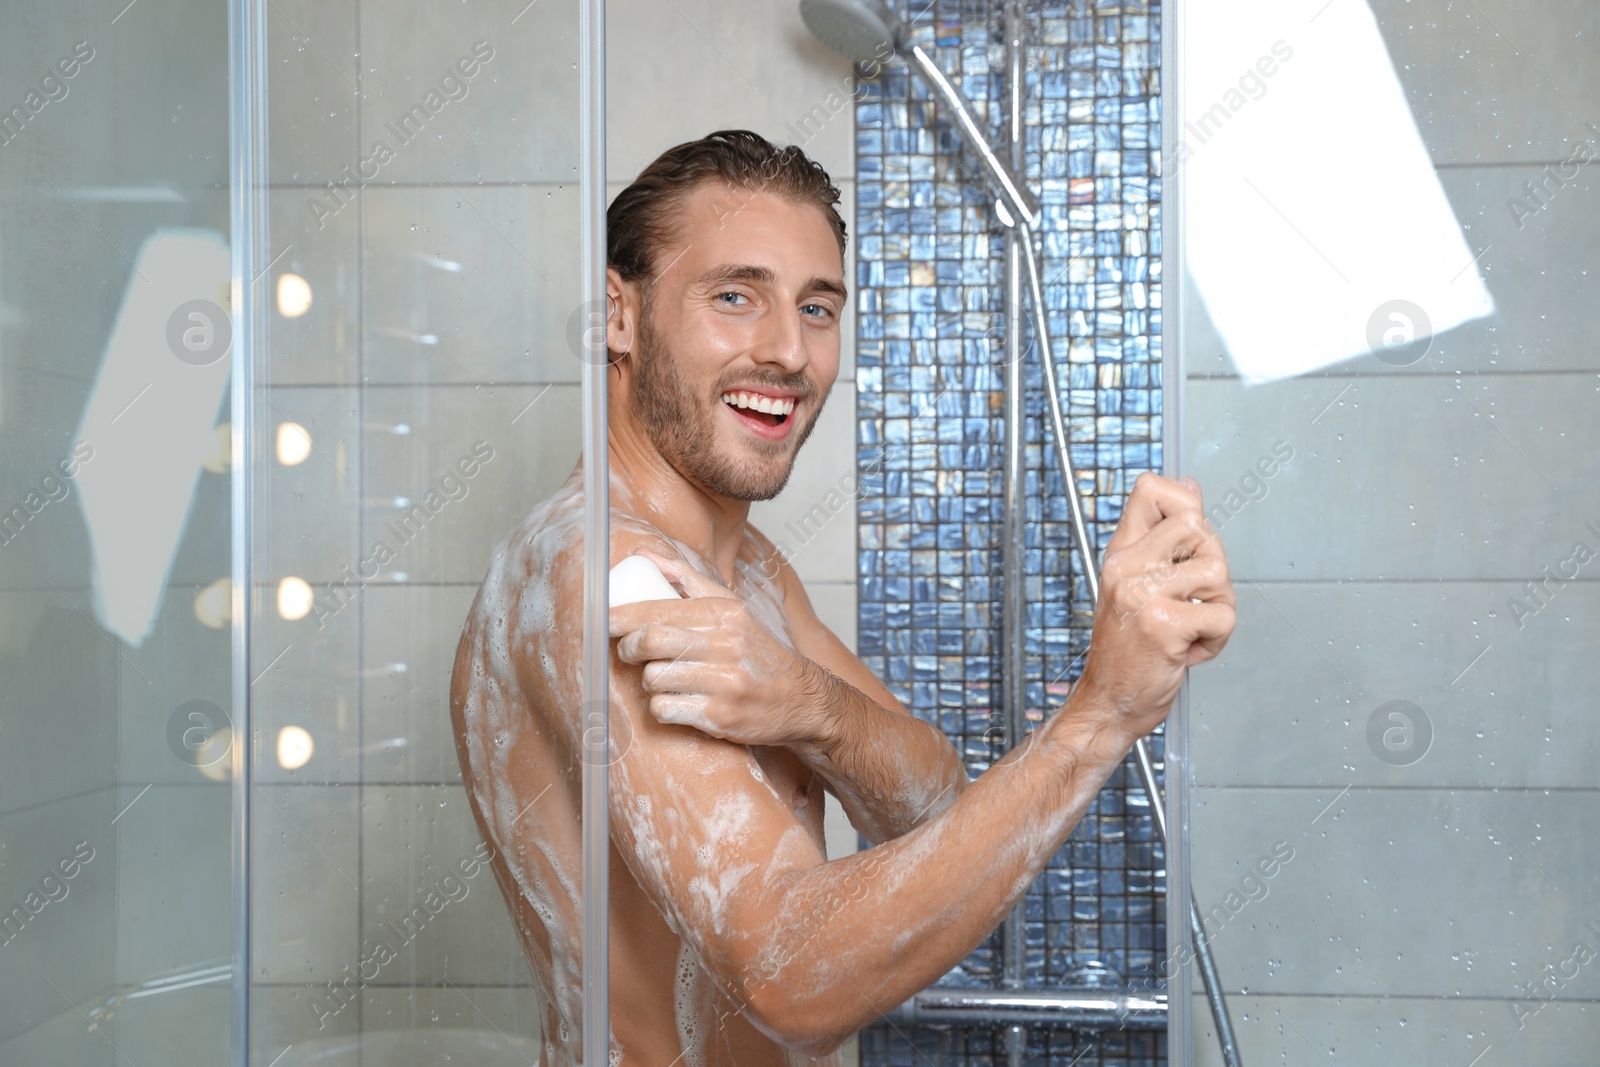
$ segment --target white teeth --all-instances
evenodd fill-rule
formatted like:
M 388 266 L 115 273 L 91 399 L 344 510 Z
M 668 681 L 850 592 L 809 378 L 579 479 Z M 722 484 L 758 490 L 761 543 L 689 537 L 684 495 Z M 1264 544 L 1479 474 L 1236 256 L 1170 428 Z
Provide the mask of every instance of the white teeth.
M 723 394 L 723 401 L 733 407 L 749 409 L 786 416 L 792 413 L 796 402 L 792 399 L 777 399 L 742 391 L 736 391 Z

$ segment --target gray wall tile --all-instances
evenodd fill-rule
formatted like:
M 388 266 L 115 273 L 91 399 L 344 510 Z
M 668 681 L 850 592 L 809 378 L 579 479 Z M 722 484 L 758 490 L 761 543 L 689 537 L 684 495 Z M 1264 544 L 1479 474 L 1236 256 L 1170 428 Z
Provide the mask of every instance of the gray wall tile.
M 30 582 L 43 588 L 0 591 L 0 631 L 6 634 L 0 660 L 6 681 L 5 714 L 0 719 L 0 745 L 10 756 L 0 777 L 0 813 L 27 808 L 108 787 L 116 779 L 117 731 L 109 716 L 116 706 L 119 676 L 131 672 L 101 632 L 87 619 L 89 598 L 76 590 L 59 592 L 42 583 Z M 0 546 L 0 555 L 20 545 Z M 74 669 L 62 670 L 64 663 L 74 664 Z
M 169 584 L 151 636 L 137 649 L 124 647 L 115 697 L 91 706 L 115 710 L 119 778 L 125 783 L 199 784 L 223 780 L 230 767 L 227 737 L 212 738 L 217 711 L 231 718 L 230 659 L 230 630 L 206 626 L 197 616 L 195 601 L 207 587 Z M 192 701 L 204 701 L 213 707 L 178 710 Z
M 857 478 L 855 446 L 855 389 L 852 383 L 843 380 L 835 386 L 806 445 L 799 451 L 789 483 L 777 498 L 751 506 L 750 521 L 785 552 L 804 581 L 854 582 L 856 574 L 856 505 L 860 490 Z
M 626 0 L 608 5 L 608 59 L 607 168 L 610 179 L 630 179 L 664 149 L 719 129 L 748 128 L 776 143 L 798 143 L 836 178 L 854 175 L 854 119 L 849 99 L 851 64 L 823 47 L 805 28 L 794 3 L 744 5 L 734 19 L 715 0 L 675 0 L 667 5 L 647 0 Z
M 361 498 L 361 404 L 357 391 L 349 389 L 274 388 L 264 391 L 265 405 L 256 412 L 261 425 L 259 462 L 265 469 L 259 475 L 264 500 L 257 510 L 263 528 L 255 541 L 256 574 L 274 581 L 296 576 L 319 590 L 325 583 L 342 577 L 342 568 L 359 560 L 355 506 Z M 295 423 L 309 435 L 310 450 L 300 462 L 287 464 L 280 458 L 279 441 L 286 423 Z
M 363 366 L 366 379 L 374 383 L 501 382 L 579 381 L 581 366 L 569 337 L 579 300 L 577 185 L 482 186 L 461 178 L 455 186 L 367 190 L 363 197 Z
M 226 983 L 171 991 L 124 1002 L 118 1007 L 111 1030 L 120 1056 L 118 1062 L 142 1064 L 227 1063 L 231 1056 L 231 992 Z
M 1588 744 L 1597 667 L 1590 653 L 1600 620 L 1600 582 L 1580 581 L 1556 589 L 1546 609 L 1518 621 L 1507 600 L 1526 596 L 1520 582 L 1399 582 L 1241 584 L 1236 631 L 1223 655 L 1190 675 L 1191 757 L 1196 781 L 1207 786 L 1383 785 L 1413 787 L 1590 788 L 1595 782 Z M 1391 707 L 1390 701 L 1408 701 L 1414 708 Z M 1600 536 L 1587 539 L 1600 554 Z
M 1443 0 L 1374 0 L 1372 6 L 1391 58 L 1435 163 L 1504 163 L 1563 158 L 1573 136 L 1581 136 L 1583 113 L 1600 95 L 1600 74 L 1594 66 L 1585 29 L 1594 27 L 1593 5 L 1585 0 L 1551 0 L 1538 6 L 1536 17 L 1512 0 L 1493 0 L 1465 10 Z
M 1354 788 L 1345 792 L 1330 786 L 1311 789 L 1206 789 L 1194 795 L 1191 822 L 1193 885 L 1203 915 L 1224 907 L 1228 914 L 1210 921 L 1214 954 L 1228 988 L 1287 994 L 1515 998 L 1518 986 L 1566 958 L 1578 937 L 1600 952 L 1600 933 L 1585 925 L 1600 918 L 1593 913 L 1594 862 L 1588 850 L 1576 847 L 1600 815 L 1600 791 Z M 1600 997 L 1600 969 L 1589 966 L 1559 992 L 1562 999 Z M 1295 855 L 1270 878 L 1245 881 L 1279 841 L 1287 843 Z
M 360 6 L 362 158 L 375 160 L 367 169 L 379 184 L 457 181 L 524 182 L 576 182 L 578 139 L 578 7 L 573 4 L 527 4 L 525 0 L 484 0 L 448 6 L 380 0 L 363 0 Z M 394 155 L 385 165 L 373 147 L 381 140 Z M 473 52 L 481 41 L 488 48 Z
M 449 711 L 449 689 L 457 642 L 476 591 L 473 586 L 406 585 L 368 590 L 363 638 L 364 683 L 362 694 L 364 731 L 368 742 L 362 758 L 363 780 L 369 783 L 450 783 L 462 780 Z
M 369 554 L 380 539 L 396 553 L 395 561 L 383 569 L 382 581 L 460 582 L 474 587 L 482 580 L 493 547 L 540 501 L 552 494 L 569 476 L 581 450 L 581 416 L 577 386 L 516 386 L 415 389 L 370 387 L 366 392 L 368 466 L 364 483 L 367 500 L 362 538 Z M 480 440 L 495 451 L 471 479 L 462 479 L 457 465 Z M 430 488 L 440 491 L 438 514 L 403 522 L 426 499 Z M 451 502 L 442 487 L 447 476 L 466 488 Z M 411 502 L 402 508 L 393 503 L 402 497 Z M 392 432 L 398 426 L 410 427 L 410 433 Z
M 270 195 L 271 267 L 260 284 L 271 312 L 267 324 L 269 343 L 263 358 L 257 358 L 257 382 L 278 385 L 330 384 L 355 386 L 358 377 L 360 284 L 358 245 L 360 230 L 358 199 L 324 210 L 330 199 L 314 187 L 273 188 Z M 286 273 L 300 276 L 310 288 L 311 304 L 301 315 L 290 317 L 283 313 L 287 305 L 279 300 L 279 288 Z
M 73 1064 L 82 1067 L 111 1067 L 117 1054 L 102 1033 L 91 1030 L 77 1010 L 66 1008 L 63 1012 L 15 1037 L 0 1043 L 0 1062 L 23 1064 Z
M 806 581 L 806 590 L 817 616 L 853 653 L 856 649 L 858 592 L 855 582 Z
M 252 914 L 252 948 L 255 979 L 267 982 L 299 981 L 328 982 L 340 977 L 346 965 L 353 971 L 359 966 L 357 921 L 362 863 L 359 841 L 361 820 L 357 789 L 324 785 L 289 786 L 264 784 L 254 791 L 252 834 L 254 846 L 253 890 L 258 902 Z
M 1309 377 L 1244 390 L 1234 381 L 1190 381 L 1184 411 L 1191 430 L 1188 472 L 1202 481 L 1207 505 L 1238 577 L 1257 581 L 1383 579 L 1505 579 L 1531 577 L 1567 551 L 1586 523 L 1600 517 L 1579 487 L 1596 483 L 1600 462 L 1593 451 L 1572 446 L 1575 412 L 1600 394 L 1593 374 L 1465 377 L 1400 377 L 1358 381 Z M 1254 467 L 1281 441 L 1295 456 L 1266 479 Z
M 274 0 L 267 13 L 268 89 L 273 105 L 268 111 L 269 133 L 268 161 L 271 181 L 308 184 L 337 180 L 343 167 L 356 163 L 356 131 L 358 88 L 357 0 Z
M 325 985 L 274 986 L 257 984 L 252 989 L 250 1006 L 252 1061 L 272 1065 L 276 1057 L 282 1057 L 275 1067 L 288 1067 L 292 1064 L 328 1064 L 334 1067 L 361 1067 L 360 1031 L 361 1011 L 357 999 L 341 1011 L 334 1011 L 335 998 L 331 998 Z
M 532 975 L 491 869 L 482 864 L 475 876 L 465 878 L 459 864 L 476 862 L 485 854 L 463 786 L 371 786 L 364 790 L 362 827 L 364 858 L 361 927 L 364 951 L 370 953 L 381 939 L 395 955 L 369 986 L 441 985 L 448 981 L 469 985 L 527 985 Z
M 289 620 L 278 614 L 276 586 L 257 589 L 264 605 L 252 634 L 252 728 L 259 740 L 255 761 L 256 782 L 358 782 L 362 732 L 358 716 L 362 680 L 359 666 L 360 600 L 368 591 L 330 593 L 325 586 L 313 588 L 319 606 L 301 619 Z M 312 742 L 311 757 L 298 767 L 286 765 L 297 757 L 292 748 L 280 754 L 281 733 L 292 726 L 308 732 Z
M 1593 1003 L 1555 1003 L 1544 1006 L 1519 1029 L 1506 999 L 1365 996 L 1231 995 L 1232 1021 L 1245 1063 L 1321 1063 L 1312 1050 L 1352 1067 L 1385 1067 L 1392 1064 L 1461 1064 L 1503 1062 L 1558 1067 L 1584 1067 L 1592 1062 L 1596 1036 Z M 1207 1006 L 1197 997 L 1194 1007 L 1194 1067 L 1219 1067 L 1221 1060 Z

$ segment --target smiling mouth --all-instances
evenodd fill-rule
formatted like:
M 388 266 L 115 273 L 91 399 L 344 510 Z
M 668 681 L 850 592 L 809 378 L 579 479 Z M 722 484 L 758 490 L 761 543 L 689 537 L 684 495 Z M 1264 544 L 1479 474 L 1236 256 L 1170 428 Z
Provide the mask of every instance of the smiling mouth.
M 722 401 L 745 416 L 774 428 L 783 426 L 794 411 L 796 404 L 795 398 L 777 398 L 744 391 L 731 391 L 723 394 Z

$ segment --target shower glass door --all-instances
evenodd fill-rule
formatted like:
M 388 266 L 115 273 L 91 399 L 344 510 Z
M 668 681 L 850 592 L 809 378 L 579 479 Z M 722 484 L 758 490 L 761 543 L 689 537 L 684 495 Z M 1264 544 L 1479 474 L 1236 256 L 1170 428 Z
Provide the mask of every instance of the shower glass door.
M 235 709 L 230 702 L 229 127 L 228 6 L 220 0 L 0 3 L 0 1064 L 226 1063 L 231 1035 L 230 790 Z
M 578 344 L 580 256 L 579 2 L 498 0 L 446 5 L 410 0 L 279 0 L 267 5 L 269 226 L 260 296 L 268 315 L 266 348 L 255 359 L 252 538 L 256 609 L 250 621 L 253 734 L 250 1014 L 252 1064 L 529 1064 L 565 1035 L 541 1033 L 541 999 L 470 810 L 451 727 L 449 687 L 457 640 L 495 544 L 569 475 L 582 447 Z
M 1181 194 L 1179 467 L 1203 482 L 1210 521 L 1228 550 L 1239 601 L 1237 631 L 1223 657 L 1191 677 L 1186 723 L 1191 877 L 1246 1063 L 1592 1064 L 1600 1034 L 1600 868 L 1591 845 L 1600 808 L 1591 759 L 1600 742 L 1591 696 L 1600 684 L 1600 535 L 1594 419 L 1600 396 L 1592 311 L 1600 294 L 1600 69 L 1592 60 L 1600 6 L 1575 0 L 1540 5 L 1536 16 L 1507 0 L 1306 0 L 1181 4 L 1177 29 L 1179 108 L 1167 125 L 1164 170 Z M 1193 1001 L 1192 1063 L 1220 1062 L 1206 1005 Z

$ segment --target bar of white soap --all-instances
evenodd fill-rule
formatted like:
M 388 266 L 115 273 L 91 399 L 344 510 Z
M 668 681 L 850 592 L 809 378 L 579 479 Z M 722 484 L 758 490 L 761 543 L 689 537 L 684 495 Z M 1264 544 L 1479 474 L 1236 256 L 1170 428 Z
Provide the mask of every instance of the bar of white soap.
M 613 608 L 641 601 L 680 599 L 680 595 L 653 562 L 642 556 L 634 555 L 625 558 L 612 568 L 609 575 L 609 606 Z

